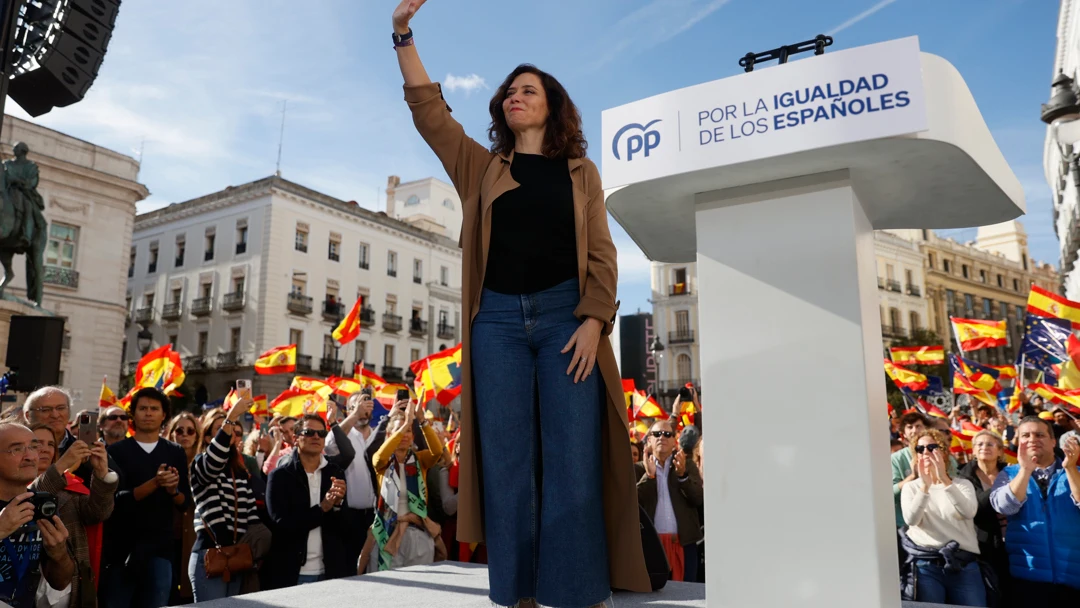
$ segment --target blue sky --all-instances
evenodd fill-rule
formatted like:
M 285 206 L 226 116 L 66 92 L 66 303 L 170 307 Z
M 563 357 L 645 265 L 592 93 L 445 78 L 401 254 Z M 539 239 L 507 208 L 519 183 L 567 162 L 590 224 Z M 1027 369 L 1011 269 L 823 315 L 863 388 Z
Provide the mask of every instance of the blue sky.
M 125 0 L 101 74 L 85 100 L 34 120 L 39 123 L 113 149 L 144 157 L 141 179 L 152 191 L 141 212 L 273 174 L 276 162 L 282 100 L 289 100 L 281 170 L 286 178 L 374 209 L 390 174 L 409 180 L 435 175 L 446 179 L 440 165 L 413 129 L 401 92 L 401 82 L 389 34 L 394 0 L 188 0 Z M 429 0 L 413 23 L 418 48 L 432 78 L 455 85 L 446 94 L 457 118 L 474 138 L 486 142 L 487 102 L 495 86 L 517 63 L 531 62 L 559 77 L 580 108 L 597 158 L 601 110 L 670 90 L 737 74 L 739 56 L 828 33 L 836 36 L 835 50 L 918 34 L 922 50 L 944 56 L 963 74 L 996 140 L 1026 191 L 1029 214 L 1024 220 L 1033 257 L 1056 263 L 1058 257 L 1041 157 L 1045 127 L 1039 120 L 1039 104 L 1047 101 L 1052 74 L 1058 3 L 1052 0 L 550 0 L 537 1 Z M 613 221 L 613 234 L 620 251 L 620 295 L 623 313 L 650 309 L 649 263 Z M 974 229 L 946 233 L 962 241 L 974 237 Z M 27 117 L 14 103 L 7 111 Z

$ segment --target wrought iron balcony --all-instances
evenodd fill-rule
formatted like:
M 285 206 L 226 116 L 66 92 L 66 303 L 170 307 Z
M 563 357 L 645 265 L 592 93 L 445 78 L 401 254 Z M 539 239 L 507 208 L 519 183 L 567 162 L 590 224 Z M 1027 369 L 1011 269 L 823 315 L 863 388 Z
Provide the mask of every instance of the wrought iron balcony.
M 324 300 L 322 310 L 322 315 L 325 320 L 330 322 L 339 323 L 343 318 L 344 314 L 343 310 L 344 308 L 342 304 L 336 301 Z
M 186 371 L 206 371 L 209 367 L 206 355 L 191 355 L 184 363 L 184 367 Z
M 402 317 L 398 315 L 388 314 L 383 314 L 383 321 L 382 325 L 384 330 L 390 332 L 399 332 L 402 328 Z
M 416 284 L 422 284 L 422 277 L 413 275 L 413 282 Z
M 882 336 L 890 338 L 907 338 L 907 331 L 903 327 L 899 326 L 883 325 L 882 328 Z
M 910 283 L 906 285 L 906 294 L 914 296 L 921 297 L 922 293 L 921 289 L 918 285 L 910 284 Z
M 295 314 L 304 315 L 310 314 L 313 310 L 313 298 L 299 293 L 288 293 L 287 307 L 288 311 Z
M 302 355 L 298 354 L 297 357 L 296 367 L 297 371 L 311 371 L 312 367 L 312 355 Z
M 881 289 L 885 289 L 886 287 L 886 280 L 882 277 L 877 277 L 878 288 Z
M 393 277 L 397 277 L 397 270 L 395 269 L 388 269 L 387 274 L 388 276 Z
M 900 293 L 902 292 L 901 284 L 898 280 L 892 279 L 886 279 L 886 289 L 893 292 Z
M 226 294 L 223 299 L 222 306 L 223 310 L 230 311 L 239 311 L 244 309 L 245 305 L 245 293 L 242 291 Z
M 191 314 L 196 317 L 203 317 L 211 314 L 213 306 L 213 301 L 212 297 L 208 296 L 206 297 L 197 298 L 193 300 L 191 308 Z
M 320 361 L 320 368 L 319 366 L 320 373 L 326 376 L 340 376 L 343 368 L 343 361 L 341 360 L 330 357 L 323 357 Z
M 391 366 L 383 366 L 382 371 L 382 377 L 389 382 L 401 382 L 403 379 L 403 368 Z
M 173 303 L 164 304 L 161 316 L 162 320 L 171 321 L 176 321 L 180 319 L 182 315 L 182 302 L 173 302 Z
M 79 273 L 72 269 L 50 266 L 45 266 L 43 274 L 43 283 L 65 287 L 73 289 L 77 289 L 79 284 Z
M 152 323 L 154 319 L 154 309 L 150 307 L 145 307 L 137 310 L 135 314 L 135 321 L 144 327 Z
M 446 339 L 451 340 L 456 337 L 455 326 L 450 325 L 446 324 L 439 324 L 437 327 L 437 334 L 436 334 L 439 339 Z
M 694 331 L 689 329 L 677 329 L 679 330 L 669 331 L 669 344 L 693 343 L 695 339 Z
M 428 331 L 428 322 L 420 319 L 410 319 L 409 330 L 411 335 L 421 337 L 427 335 Z
M 690 293 L 689 285 L 685 283 L 677 283 L 670 286 L 669 295 L 672 296 L 689 295 Z
M 217 356 L 217 369 L 226 369 L 238 367 L 242 365 L 242 361 L 240 355 L 237 351 L 230 351 L 226 352 L 220 353 Z
M 360 312 L 360 323 L 362 327 L 372 327 L 376 321 L 376 314 L 373 308 L 363 307 Z

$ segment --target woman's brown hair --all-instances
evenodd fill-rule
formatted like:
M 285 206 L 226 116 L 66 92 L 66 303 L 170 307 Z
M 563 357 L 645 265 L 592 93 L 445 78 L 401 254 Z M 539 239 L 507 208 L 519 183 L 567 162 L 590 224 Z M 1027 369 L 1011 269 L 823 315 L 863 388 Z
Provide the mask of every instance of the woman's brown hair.
M 213 440 L 214 436 L 210 434 L 211 429 L 218 420 L 222 421 L 222 426 L 227 418 L 226 411 L 217 408 L 214 412 L 208 415 L 204 415 L 200 431 L 202 440 L 199 445 L 199 449 L 200 453 L 204 451 Z M 229 451 L 232 455 L 231 462 L 234 471 L 248 471 L 243 457 L 242 446 L 239 448 L 232 446 L 230 437 Z M 239 423 L 233 428 L 239 428 Z
M 173 441 L 172 437 L 181 420 L 187 420 L 192 423 L 195 433 L 195 438 L 192 448 L 193 454 L 188 463 L 190 465 L 195 455 L 201 451 L 202 445 L 202 432 L 197 418 L 191 413 L 186 411 L 178 414 L 169 421 L 166 427 L 164 437 L 169 441 Z
M 549 158 L 563 158 L 570 159 L 586 157 L 587 144 L 581 125 L 581 114 L 560 82 L 549 74 L 530 64 L 521 64 L 510 73 L 496 91 L 489 104 L 489 110 L 492 120 L 488 130 L 489 139 L 492 143 L 491 151 L 497 154 L 508 155 L 515 147 L 515 135 L 508 126 L 502 105 L 507 91 L 515 79 L 522 74 L 529 73 L 536 75 L 540 80 L 545 91 L 549 113 L 546 126 L 546 132 L 542 149 L 543 155 Z
M 55 434 L 52 430 L 47 424 L 40 422 L 32 424 L 29 427 L 32 432 L 36 432 L 38 430 L 46 430 L 50 432 Z M 52 464 L 55 464 L 58 458 L 59 446 L 57 441 L 53 451 Z

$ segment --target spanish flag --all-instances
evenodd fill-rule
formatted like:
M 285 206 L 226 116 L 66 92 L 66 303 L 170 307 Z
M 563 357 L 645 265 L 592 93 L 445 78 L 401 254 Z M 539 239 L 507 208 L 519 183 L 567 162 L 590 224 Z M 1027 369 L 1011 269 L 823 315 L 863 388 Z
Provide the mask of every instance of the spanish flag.
M 943 346 L 924 346 L 890 347 L 890 355 L 894 364 L 900 366 L 906 366 L 915 364 L 926 365 L 939 365 L 944 363 L 945 358 Z
M 996 321 L 956 318 L 952 316 L 951 321 L 962 351 L 969 351 L 1000 346 L 1007 346 L 1006 320 Z
M 239 394 L 231 388 L 229 392 L 226 396 L 223 401 L 222 407 L 223 411 L 227 412 L 231 410 L 239 400 Z
M 1017 452 L 1006 447 L 1004 451 L 1004 459 L 1007 464 L 1010 465 L 1018 464 Z
M 954 435 L 950 435 L 951 439 L 950 452 L 954 454 L 960 455 L 965 453 L 967 451 L 957 435 L 953 434 Z
M 269 415 L 267 400 L 267 395 L 264 394 L 253 397 L 253 404 L 249 410 L 250 413 L 256 416 L 265 416 Z
M 297 376 L 293 378 L 290 388 L 305 392 L 317 393 L 324 400 L 328 398 L 334 392 L 334 388 L 326 381 L 316 378 Z
M 913 391 L 919 391 L 927 388 L 929 382 L 926 376 L 897 366 L 886 359 L 884 361 L 884 368 L 886 373 L 893 382 L 900 388 L 906 388 Z
M 632 396 L 636 388 L 634 379 L 622 379 L 623 392 L 628 411 L 632 406 Z
M 277 347 L 265 352 L 257 358 L 254 365 L 256 372 L 263 375 L 279 374 L 284 373 L 291 373 L 295 371 L 297 358 L 297 348 L 296 344 L 292 344 L 285 346 Z
M 176 388 L 180 386 L 186 377 L 182 367 L 179 353 L 172 351 L 171 344 L 167 344 L 148 353 L 137 364 L 134 387 L 140 388 L 153 386 L 161 390 L 167 395 L 176 395 Z
M 410 368 L 416 376 L 416 387 L 423 387 L 423 393 L 427 399 L 435 398 L 443 406 L 447 405 L 461 393 L 461 366 L 462 362 L 461 343 L 455 346 L 410 364 Z
M 1029 294 L 1027 306 L 1027 311 L 1038 316 L 1070 320 L 1074 329 L 1080 328 L 1080 302 L 1072 301 L 1032 284 Z
M 653 396 L 647 395 L 641 390 L 636 390 L 632 397 L 633 415 L 633 419 L 638 420 L 644 418 L 667 418 L 667 414 L 663 410 L 658 404 Z
M 641 420 L 636 420 L 630 426 L 629 433 L 632 441 L 639 442 L 643 441 L 645 438 L 649 428 L 648 424 Z
M 387 381 L 373 372 L 367 369 L 362 362 L 355 364 L 354 375 L 354 380 L 358 382 L 362 388 L 366 386 L 370 386 L 374 388 L 387 384 Z
M 353 379 L 336 377 L 332 376 L 327 379 L 326 383 L 333 389 L 333 393 L 347 398 L 353 394 L 359 392 L 363 387 L 359 382 Z
M 969 453 L 972 451 L 972 442 L 976 434 L 984 430 L 983 428 L 970 422 L 964 421 L 961 426 L 961 429 L 955 433 L 961 443 L 964 447 L 965 451 Z
M 1075 389 L 1069 390 L 1040 383 L 1027 384 L 1026 388 L 1032 390 L 1045 399 L 1061 404 L 1076 406 L 1080 406 L 1080 389 Z
M 926 414 L 933 417 L 944 419 L 948 419 L 948 415 L 939 408 L 925 401 L 920 401 L 921 404 L 925 410 Z
M 99 398 L 99 408 L 102 410 L 109 407 L 117 405 L 117 398 L 111 389 L 107 385 L 107 377 L 104 377 Z
M 272 401 L 269 408 L 276 414 L 293 417 L 298 417 L 310 413 L 317 413 L 326 409 L 326 400 L 316 393 L 305 391 L 294 388 L 289 388 Z
M 374 395 L 375 400 L 385 407 L 388 410 L 392 408 L 396 401 L 396 397 L 398 389 L 410 389 L 406 384 L 385 384 L 375 388 Z M 410 391 L 410 396 L 413 396 L 412 391 Z
M 362 297 L 359 297 L 349 312 L 337 327 L 332 331 L 332 336 L 339 344 L 343 345 L 357 338 L 360 332 L 360 313 L 362 306 Z
M 1018 376 L 1016 366 L 1004 365 L 987 365 L 985 366 L 998 372 L 1000 379 L 1014 379 Z

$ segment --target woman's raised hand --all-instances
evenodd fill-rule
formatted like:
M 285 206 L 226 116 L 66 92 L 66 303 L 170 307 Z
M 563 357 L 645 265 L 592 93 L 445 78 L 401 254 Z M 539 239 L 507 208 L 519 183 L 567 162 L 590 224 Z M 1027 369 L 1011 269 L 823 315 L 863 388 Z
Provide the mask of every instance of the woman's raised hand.
M 413 17 L 426 0 L 402 0 L 393 13 L 392 20 L 395 31 L 400 34 L 405 34 L 409 29 L 409 23 Z

